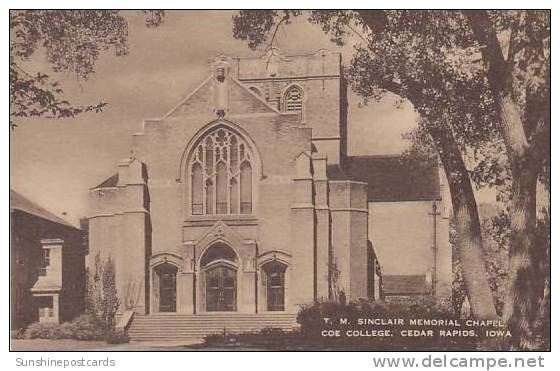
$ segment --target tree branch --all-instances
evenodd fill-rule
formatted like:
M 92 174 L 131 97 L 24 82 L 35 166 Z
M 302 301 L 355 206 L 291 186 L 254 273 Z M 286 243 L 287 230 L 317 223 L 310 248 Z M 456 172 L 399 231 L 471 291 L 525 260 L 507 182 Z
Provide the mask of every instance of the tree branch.
M 274 41 L 277 33 L 281 24 L 287 21 L 290 17 L 288 13 L 285 13 L 281 20 L 277 23 L 273 32 L 270 42 L 265 50 L 272 50 Z M 268 70 L 268 67 L 273 54 L 271 52 L 267 59 L 266 63 L 265 70 Z
M 381 83 L 379 86 L 381 88 L 402 97 L 402 88 L 403 90 L 402 84 L 393 80 L 389 81 L 389 80 Z M 407 96 L 402 98 L 407 98 L 408 100 Z
M 545 111 L 546 111 L 543 118 L 537 121 L 534 131 L 530 138 L 529 143 L 528 156 L 532 157 L 536 164 L 541 164 L 544 158 L 548 155 L 550 148 L 551 123 L 550 120 L 550 108 L 549 103 L 545 103 L 545 107 L 541 107 Z
M 525 11 L 520 11 L 517 21 L 513 24 L 512 29 L 510 34 L 510 38 L 508 50 L 508 54 L 506 63 L 508 72 L 509 74 L 513 69 L 515 56 L 518 52 L 522 50 L 526 43 L 522 40 L 517 40 L 519 35 L 519 30 L 522 24 L 525 20 Z
M 367 45 L 371 42 L 368 40 L 353 27 L 351 25 L 347 24 L 347 28 L 350 30 L 363 41 Z
M 514 100 L 512 71 L 509 71 L 493 24 L 486 10 L 478 10 L 476 11 L 465 11 L 465 15 L 470 23 L 471 29 L 480 47 L 483 59 L 486 65 L 488 70 L 486 74 L 495 101 L 497 112 L 499 112 L 501 124 L 501 132 L 508 151 L 508 156 L 513 169 L 519 165 L 519 161 L 523 159 L 529 146 L 525 132 L 524 123 L 522 119 L 519 107 Z
M 276 37 L 276 35 L 279 29 L 280 25 L 288 20 L 289 20 L 290 17 L 288 13 L 285 13 L 281 20 L 276 24 L 275 28 L 271 37 L 270 43 L 268 45 L 266 49 L 267 50 L 271 48 Z
M 487 65 L 488 69 L 488 79 L 492 87 L 501 94 L 511 92 L 512 87 L 511 84 L 512 81 L 511 74 L 508 74 L 508 70 L 498 38 L 491 20 L 485 10 L 479 10 L 475 11 L 465 11 L 467 19 L 468 19 L 473 33 L 478 42 L 483 58 Z

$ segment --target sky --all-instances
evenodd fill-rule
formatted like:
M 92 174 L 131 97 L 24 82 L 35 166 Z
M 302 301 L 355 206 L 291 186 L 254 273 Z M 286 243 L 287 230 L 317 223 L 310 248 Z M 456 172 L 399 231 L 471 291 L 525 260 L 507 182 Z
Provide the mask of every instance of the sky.
M 144 24 L 144 17 L 134 12 L 125 13 L 129 24 L 129 55 L 117 58 L 110 50 L 100 56 L 93 76 L 85 81 L 78 81 L 73 74 L 53 74 L 40 49 L 34 54 L 25 69 L 46 72 L 63 83 L 65 98 L 75 104 L 93 104 L 101 101 L 109 103 L 102 113 L 89 113 L 70 119 L 31 119 L 18 121 L 18 126 L 10 135 L 10 187 L 54 213 L 77 225 L 79 218 L 88 215 L 88 190 L 116 172 L 116 165 L 119 159 L 129 157 L 132 134 L 141 130 L 142 120 L 161 117 L 203 81 L 209 74 L 209 61 L 218 54 L 237 56 L 260 56 L 264 51 L 251 51 L 244 41 L 232 39 L 232 11 L 168 11 L 163 25 L 157 28 L 147 28 Z M 385 154 L 399 154 L 409 145 L 401 136 L 416 126 L 416 114 L 409 104 L 396 105 L 396 98 L 389 96 L 381 101 L 363 105 L 360 98 L 349 91 L 348 143 L 350 155 Z M 302 18 L 279 28 L 275 45 L 287 54 L 307 53 L 323 48 L 342 52 L 344 62 L 348 63 L 352 55 L 353 46 L 336 47 L 317 25 L 311 25 Z

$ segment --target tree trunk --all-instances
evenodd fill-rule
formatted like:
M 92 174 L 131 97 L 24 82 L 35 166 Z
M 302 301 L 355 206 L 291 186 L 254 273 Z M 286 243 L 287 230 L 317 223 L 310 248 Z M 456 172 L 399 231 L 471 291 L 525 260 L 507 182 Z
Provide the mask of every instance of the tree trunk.
M 511 226 L 509 257 L 508 287 L 504 310 L 503 318 L 512 334 L 511 345 L 514 349 L 535 350 L 540 346 L 539 341 L 540 335 L 535 332 L 541 303 L 544 293 L 544 278 L 541 266 L 545 257 L 544 246 L 536 246 L 534 241 L 536 222 L 536 189 L 538 178 L 538 162 L 532 156 L 534 149 L 529 144 L 523 129 L 523 122 L 518 108 L 511 94 L 503 91 L 494 90 L 494 96 L 500 116 L 503 136 L 507 149 L 512 175 Z
M 504 59 L 496 31 L 487 11 L 468 11 L 466 15 L 470 22 L 473 33 L 480 45 L 484 46 L 481 50 L 483 59 L 488 69 L 486 74 L 501 122 L 501 131 L 506 147 L 512 174 L 512 188 L 511 233 L 509 257 L 508 293 L 504 309 L 504 317 L 512 334 L 512 348 L 529 350 L 538 348 L 539 343 L 535 329 L 539 311 L 539 306 L 544 295 L 545 283 L 541 268 L 541 264 L 545 258 L 544 246 L 536 246 L 534 236 L 536 224 L 536 187 L 538 176 L 539 160 L 534 156 L 539 144 L 535 141 L 528 143 L 526 129 L 527 123 L 523 121 L 520 110 L 513 97 L 513 91 L 511 70 Z
M 461 154 L 449 127 L 429 127 L 430 134 L 435 143 L 447 177 L 450 189 L 455 224 L 457 235 L 457 245 L 460 262 L 472 313 L 478 319 L 497 319 L 497 315 L 491 290 L 488 281 L 482 246 L 482 238 L 477 206 L 469 176 Z
M 434 142 L 443 165 L 449 184 L 457 233 L 457 240 L 460 262 L 472 312 L 475 317 L 481 319 L 494 319 L 498 317 L 496 311 L 492 293 L 488 281 L 482 246 L 482 238 L 477 206 L 469 176 L 462 158 L 461 154 L 450 127 L 443 123 L 438 127 L 430 125 L 428 131 Z M 385 27 L 386 18 L 383 12 L 358 11 L 365 25 L 373 32 L 381 30 Z M 385 86 L 386 89 L 400 95 L 399 88 L 395 89 L 391 86 Z M 413 97 L 407 96 L 417 108 L 423 104 L 415 104 Z M 430 122 L 429 117 L 425 122 Z
M 509 256 L 509 270 L 508 295 L 504 309 L 504 320 L 508 323 L 512 336 L 512 346 L 517 349 L 533 350 L 539 348 L 534 331 L 535 324 L 538 317 L 540 300 L 544 292 L 544 283 L 539 263 L 543 256 L 537 246 L 533 246 L 533 242 L 536 223 L 536 174 L 526 170 L 513 178 L 511 221 L 511 238 Z
M 505 304 L 503 317 L 512 333 L 511 346 L 516 349 L 533 350 L 540 348 L 539 339 L 541 334 L 536 333 L 541 301 L 544 295 L 545 283 L 541 265 L 545 257 L 545 246 L 536 246 L 535 241 L 536 215 L 536 189 L 538 178 L 538 167 L 530 156 L 531 152 L 524 134 L 520 114 L 510 94 L 495 94 L 499 109 L 506 141 L 509 145 L 509 157 L 512 170 L 511 230 L 509 257 L 508 293 Z

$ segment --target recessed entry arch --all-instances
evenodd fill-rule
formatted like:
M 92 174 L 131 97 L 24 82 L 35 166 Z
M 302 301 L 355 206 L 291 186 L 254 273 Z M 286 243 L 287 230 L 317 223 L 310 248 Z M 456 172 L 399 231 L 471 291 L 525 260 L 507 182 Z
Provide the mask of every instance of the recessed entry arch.
M 229 245 L 223 242 L 218 241 L 209 246 L 203 251 L 199 261 L 199 267 L 201 274 L 201 279 L 199 285 L 199 293 L 203 296 L 204 310 L 207 312 L 224 312 L 237 311 L 238 286 L 239 278 L 238 280 L 240 262 L 236 251 Z
M 167 262 L 165 262 L 152 267 L 152 293 L 154 301 L 153 306 L 153 310 L 160 313 L 169 312 L 177 312 L 177 276 L 179 271 L 178 267 Z
M 259 294 L 259 307 L 261 311 L 274 312 L 291 310 L 290 301 L 290 271 L 292 263 L 292 255 L 283 250 L 270 250 L 259 255 L 257 259 L 260 276 L 259 280 L 261 283 L 258 290 Z
M 178 285 L 177 282 L 178 274 L 182 269 L 183 261 L 180 256 L 170 253 L 163 253 L 152 256 L 150 260 L 151 306 L 151 312 L 161 313 L 170 312 L 177 312 Z

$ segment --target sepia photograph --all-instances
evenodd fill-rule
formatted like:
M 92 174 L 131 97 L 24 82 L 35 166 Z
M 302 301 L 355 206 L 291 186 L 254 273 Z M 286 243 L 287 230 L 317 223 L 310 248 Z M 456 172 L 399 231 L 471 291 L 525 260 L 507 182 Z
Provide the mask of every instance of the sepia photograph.
M 551 351 L 551 9 L 449 10 L 198 10 L 10 9 L 9 14 L 9 352 L 161 352 L 165 351 L 380 352 Z M 95 366 L 115 366 L 109 358 L 100 357 Z M 17 366 L 38 366 L 28 359 L 18 357 Z

